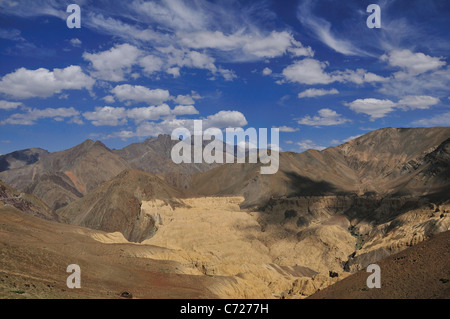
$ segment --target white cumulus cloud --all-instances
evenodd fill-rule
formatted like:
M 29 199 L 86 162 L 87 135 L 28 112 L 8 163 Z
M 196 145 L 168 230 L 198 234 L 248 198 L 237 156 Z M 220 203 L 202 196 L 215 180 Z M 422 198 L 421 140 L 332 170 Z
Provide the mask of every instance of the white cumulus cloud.
M 298 94 L 298 98 L 308 98 L 327 95 L 332 95 L 339 94 L 339 92 L 338 90 L 333 88 L 333 89 L 328 90 L 324 89 L 317 89 L 311 88 L 313 89 L 308 89 Z
M 191 94 L 183 95 L 178 95 L 175 99 L 174 97 L 174 102 L 178 104 L 185 105 L 191 105 L 195 104 L 195 100 L 203 98 L 196 92 L 191 90 Z
M 397 104 L 401 107 L 405 107 L 413 110 L 416 109 L 427 109 L 431 106 L 438 104 L 440 101 L 440 99 L 435 97 L 429 96 L 419 96 L 409 95 L 411 96 L 406 96 L 399 100 Z
M 10 110 L 15 109 L 21 105 L 23 104 L 20 102 L 13 102 L 2 100 L 0 100 L 0 109 L 6 110 Z
M 222 129 L 223 128 L 237 128 L 246 126 L 248 123 L 245 117 L 241 112 L 237 111 L 221 111 L 217 113 L 209 116 L 205 119 L 203 119 L 203 124 L 204 128 L 214 127 Z
M 269 68 L 267 67 L 263 69 L 262 74 L 265 76 L 272 74 L 272 70 Z
M 122 125 L 126 123 L 126 109 L 122 107 L 117 108 L 108 106 L 102 107 L 95 107 L 95 111 L 82 113 L 87 120 L 91 121 L 92 124 L 96 126 L 113 126 Z
M 132 85 L 126 84 L 122 85 L 119 85 L 112 89 L 111 91 L 119 101 L 132 101 L 137 103 L 141 102 L 145 102 L 154 105 L 158 105 L 170 99 L 171 98 L 170 94 L 168 90 L 158 89 L 154 89 L 152 90 L 140 85 Z
M 33 125 L 37 120 L 48 118 L 52 118 L 58 121 L 61 121 L 65 118 L 72 118 L 72 122 L 77 123 L 79 116 L 79 111 L 78 111 L 72 107 L 70 108 L 60 108 L 32 109 L 28 109 L 26 113 L 17 113 L 12 115 L 4 121 L 0 122 L 1 124 L 24 125 Z
M 414 53 L 409 50 L 405 49 L 403 50 L 394 50 L 382 56 L 380 60 L 386 61 L 392 66 L 401 68 L 404 72 L 398 72 L 394 75 L 399 78 L 412 75 L 416 75 L 424 73 L 429 71 L 438 69 L 446 64 L 446 62 L 441 60 L 443 59 L 438 57 L 433 57 L 420 52 Z
M 334 82 L 339 82 L 343 83 L 350 82 L 358 84 L 368 83 L 383 82 L 387 81 L 388 79 L 362 69 L 353 70 L 335 71 L 329 73 L 325 71 L 328 64 L 311 58 L 307 58 L 302 60 L 296 61 L 292 64 L 286 67 L 282 72 L 285 81 L 311 85 L 318 84 L 328 84 Z
M 302 125 L 315 126 L 327 126 L 338 125 L 345 124 L 351 120 L 344 118 L 339 114 L 335 111 L 328 108 L 325 108 L 318 111 L 318 115 L 312 117 L 308 115 L 298 120 L 298 123 Z
M 278 128 L 280 132 L 284 132 L 288 133 L 295 132 L 299 130 L 299 128 L 295 128 L 286 126 L 275 127 L 275 126 L 272 128 Z
M 29 70 L 22 67 L 12 73 L 7 74 L 1 78 L 0 85 L 0 92 L 4 94 L 15 98 L 22 99 L 37 97 L 46 98 L 59 93 L 63 90 L 77 90 L 86 89 L 90 90 L 96 81 L 82 72 L 81 67 L 72 65 L 63 69 L 56 68 L 51 71 L 45 68 L 41 68 L 34 70 Z
M 129 44 L 121 44 L 103 52 L 95 53 L 89 53 L 87 52 L 83 53 L 83 58 L 91 63 L 93 70 L 91 75 L 97 78 L 108 81 L 117 82 L 125 80 L 125 75 L 131 73 L 131 67 L 137 63 L 139 58 L 142 54 L 141 50 L 134 46 Z
M 171 108 L 166 104 L 161 104 L 163 105 L 137 108 L 127 110 L 126 116 L 131 119 L 132 119 L 137 123 L 144 121 L 150 121 L 148 120 L 154 121 L 158 120 L 162 117 L 171 115 Z
M 177 115 L 194 115 L 199 114 L 199 111 L 192 105 L 178 105 L 173 109 L 172 114 Z
M 435 97 L 430 96 L 426 96 L 408 95 L 410 96 L 405 96 L 397 102 L 386 99 L 383 100 L 374 98 L 358 99 L 352 102 L 344 104 L 357 113 L 362 113 L 370 116 L 370 120 L 373 121 L 377 119 L 385 117 L 389 113 L 393 112 L 396 108 L 404 110 L 427 109 L 434 105 L 438 104 L 440 101 L 440 99 Z
M 358 99 L 350 103 L 346 103 L 349 108 L 357 113 L 361 113 L 369 115 L 372 121 L 386 116 L 386 115 L 394 110 L 396 106 L 396 103 L 390 100 L 383 100 L 371 98 L 365 99 Z

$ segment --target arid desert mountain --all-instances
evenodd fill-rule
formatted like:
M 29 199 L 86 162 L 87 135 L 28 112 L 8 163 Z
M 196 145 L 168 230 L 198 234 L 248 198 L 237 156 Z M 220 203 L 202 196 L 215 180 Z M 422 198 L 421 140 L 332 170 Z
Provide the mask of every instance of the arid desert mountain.
M 366 283 L 368 275 L 365 269 L 338 282 L 334 285 L 328 287 L 310 296 L 311 299 L 390 299 L 428 299 L 433 298 L 448 299 L 450 295 L 450 287 L 449 283 L 450 273 L 450 230 L 432 237 L 428 240 L 381 260 L 378 264 L 381 270 L 381 289 L 368 289 Z
M 186 174 L 188 175 L 206 171 L 219 165 L 215 164 L 199 163 L 187 163 L 175 164 L 171 159 L 171 151 L 174 145 L 180 142 L 172 140 L 170 135 L 160 135 L 156 138 L 150 138 L 141 143 L 134 143 L 119 150 L 113 150 L 113 152 L 124 159 L 136 169 L 155 174 Z
M 0 298 L 66 299 L 83 298 L 119 298 L 123 295 L 135 298 L 218 298 L 219 296 L 212 292 L 215 286 L 226 285 L 233 282 L 233 278 L 213 278 L 209 276 L 203 276 L 184 274 L 182 265 L 175 262 L 138 257 L 142 255 L 154 253 L 164 253 L 164 249 L 160 247 L 118 243 L 112 244 L 103 243 L 94 238 L 108 238 L 109 234 L 96 230 L 43 220 L 10 206 L 0 206 Z M 82 269 L 81 289 L 69 289 L 66 284 L 68 274 L 65 269 L 71 264 L 78 264 Z
M 110 232 L 121 232 L 129 241 L 136 242 L 140 242 L 152 236 L 156 230 L 155 220 L 155 216 L 148 216 L 142 213 L 141 208 L 142 202 L 156 199 L 160 200 L 173 207 L 183 204 L 177 199 L 181 197 L 181 193 L 176 189 L 170 186 L 164 181 L 158 177 L 152 174 L 134 170 L 125 170 L 111 180 L 102 184 L 82 198 L 64 207 L 57 211 L 61 221 L 73 224 Z
M 39 197 L 53 209 L 57 209 L 64 206 L 85 195 L 103 182 L 108 181 L 124 170 L 132 168 L 155 174 L 163 174 L 167 182 L 182 189 L 186 189 L 191 182 L 190 175 L 208 170 L 220 164 L 174 164 L 170 154 L 172 147 L 179 141 L 172 141 L 170 135 L 161 135 L 157 138 L 151 138 L 142 143 L 134 143 L 120 150 L 111 150 L 102 143 L 98 141 L 87 140 L 79 145 L 64 151 L 52 153 L 38 149 L 31 149 L 12 153 L 0 157 L 0 164 L 3 163 L 4 172 L 0 172 L 0 179 L 12 186 L 22 191 L 33 194 Z
M 51 208 L 58 208 L 86 194 L 100 184 L 109 180 L 124 170 L 130 168 L 129 164 L 119 156 L 114 154 L 103 144 L 97 141 L 87 140 L 81 144 L 70 149 L 64 151 L 53 153 L 43 157 L 36 163 L 0 173 L 0 179 L 6 183 L 18 189 L 27 191 L 43 199 Z
M 0 181 L 0 206 L 10 207 L 14 207 L 19 210 L 25 212 L 30 215 L 36 216 L 43 219 L 50 220 L 57 220 L 56 214 L 40 199 L 32 195 L 20 192 L 7 185 Z
M 12 153 L 4 155 L 0 155 L 0 172 L 8 170 L 13 169 L 32 164 L 36 162 L 41 158 L 49 154 L 48 151 L 41 149 L 37 148 L 25 149 L 27 150 L 16 151 Z
M 259 170 L 260 164 L 226 164 L 193 177 L 191 187 L 193 193 L 208 196 L 213 194 L 232 195 L 240 195 L 246 198 L 243 206 L 264 206 L 271 197 L 282 197 L 351 194 L 361 195 L 365 194 L 392 195 L 430 195 L 448 190 L 450 180 L 448 167 L 450 127 L 438 127 L 434 128 L 419 128 L 405 129 L 389 128 L 376 130 L 344 144 L 321 151 L 311 150 L 298 154 L 285 152 L 280 154 L 280 170 L 274 175 L 260 175 Z
M 6 272 L 0 269 L 0 291 L 8 296 L 14 284 L 42 286 L 45 281 L 44 271 L 27 265 L 26 258 L 33 258 L 40 254 L 59 257 L 62 265 L 74 258 L 87 267 L 93 291 L 87 294 L 91 297 L 117 297 L 126 282 L 121 277 L 116 284 L 111 284 L 112 274 L 120 274 L 130 279 L 129 290 L 137 297 L 156 296 L 155 292 L 144 287 L 145 276 L 150 276 L 148 284 L 160 289 L 160 296 L 187 296 L 192 287 L 192 296 L 231 298 L 305 298 L 312 295 L 329 297 L 323 289 L 336 283 L 355 283 L 359 288 L 326 289 L 334 296 L 381 297 L 361 289 L 360 281 L 367 266 L 375 262 L 386 268 L 386 288 L 395 289 L 395 272 L 402 278 L 407 278 L 406 271 L 421 271 L 433 256 L 410 248 L 430 246 L 435 256 L 448 254 L 448 246 L 441 244 L 450 228 L 450 127 L 400 129 L 390 128 L 376 130 L 347 143 L 320 151 L 310 150 L 300 154 L 289 152 L 280 153 L 280 170 L 274 175 L 260 175 L 259 164 L 224 164 L 216 167 L 196 166 L 177 167 L 170 159 L 171 139 L 164 135 L 112 151 L 99 142 L 87 141 L 67 151 L 41 155 L 37 162 L 0 173 L 0 178 L 7 182 L 0 185 L 0 240 L 2 259 L 23 270 L 15 272 L 5 263 Z M 448 277 L 442 270 L 448 268 L 448 261 L 435 257 L 432 272 L 393 295 L 400 297 L 419 296 L 450 298 Z M 44 227 L 54 232 L 41 231 L 38 236 L 45 244 L 27 241 L 21 246 L 19 238 L 27 228 L 36 230 Z M 48 290 L 30 289 L 30 297 L 40 295 L 74 297 L 80 296 L 60 292 L 60 287 L 56 284 Z M 24 259 L 6 244 L 8 238 L 28 256 Z M 104 259 L 113 271 L 103 273 L 94 269 Z M 180 280 L 180 294 L 172 292 L 176 285 L 173 280 Z M 431 288 L 419 295 L 412 290 L 426 290 L 429 282 Z M 66 243 L 67 247 L 53 245 L 52 241 Z M 59 264 L 55 264 L 46 270 L 54 271 Z M 415 256 L 395 260 L 396 256 Z M 18 185 L 19 191 L 7 185 Z M 72 255 L 69 242 L 75 247 Z
M 292 224 L 290 215 L 285 217 L 284 228 L 274 225 L 261 225 L 258 220 L 263 213 L 240 211 L 239 204 L 244 198 L 218 197 L 214 198 L 193 198 L 180 200 L 185 204 L 173 208 L 162 200 L 154 199 L 142 202 L 141 213 L 158 218 L 158 229 L 152 237 L 139 244 L 128 242 L 120 232 L 109 233 L 78 226 L 45 221 L 11 207 L 0 206 L 0 295 L 9 298 L 19 297 L 36 298 L 119 298 L 123 291 L 130 292 L 135 298 L 304 298 L 335 283 L 348 276 L 350 272 L 343 272 L 341 262 L 337 262 L 336 258 L 347 259 L 346 255 L 357 248 L 358 240 L 348 229 L 344 217 L 335 216 L 308 228 L 300 234 L 292 233 Z M 79 264 L 83 270 L 83 290 L 69 290 L 65 286 L 64 268 L 71 263 Z M 397 225 L 383 225 L 386 233 L 403 238 L 401 234 L 407 227 L 420 231 L 413 221 L 420 215 L 417 211 L 410 214 L 411 224 Z M 447 217 L 435 213 L 434 221 L 449 223 L 448 205 L 438 207 Z M 446 260 L 437 258 L 433 269 L 444 269 Z M 445 297 L 445 285 L 432 288 L 438 296 Z M 431 207 L 418 218 L 426 219 L 437 210 Z M 403 293 L 413 292 L 417 287 L 414 283 L 405 288 Z M 363 245 L 372 246 L 378 244 L 369 240 Z M 414 244 L 408 242 L 404 248 Z
M 221 165 L 216 163 L 194 163 L 194 160 L 190 163 L 185 163 L 175 164 L 171 158 L 171 153 L 173 146 L 180 142 L 177 140 L 172 140 L 171 135 L 158 135 L 158 137 L 150 138 L 141 143 L 134 143 L 119 150 L 113 150 L 114 153 L 120 156 L 130 164 L 134 168 L 143 171 L 163 176 L 168 183 L 182 190 L 186 190 L 191 183 L 193 174 L 204 172 Z M 226 144 L 223 142 L 223 151 L 222 158 L 224 158 L 227 151 Z M 210 141 L 202 141 L 203 149 Z M 194 138 L 191 136 L 191 144 L 194 145 Z M 191 159 L 193 159 L 193 146 L 192 148 Z M 235 155 L 236 150 L 234 147 L 233 151 Z

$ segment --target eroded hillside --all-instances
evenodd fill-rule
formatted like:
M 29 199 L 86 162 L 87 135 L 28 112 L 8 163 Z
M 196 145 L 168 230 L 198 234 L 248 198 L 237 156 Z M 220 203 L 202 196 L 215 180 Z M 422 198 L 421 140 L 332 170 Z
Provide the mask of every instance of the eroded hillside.
M 48 154 L 13 162 L 18 167 L 0 173 L 0 177 L 19 187 L 20 191 L 0 182 L 0 237 L 2 241 L 3 293 L 10 296 L 13 287 L 24 284 L 26 288 L 50 285 L 47 291 L 30 289 L 29 296 L 117 296 L 118 287 L 124 288 L 125 280 L 112 278 L 117 274 L 129 279 L 129 289 L 138 297 L 156 296 L 152 287 L 157 287 L 164 296 L 176 297 L 174 280 L 182 281 L 182 296 L 238 298 L 304 298 L 362 270 L 371 263 L 378 263 L 450 229 L 450 128 L 397 129 L 389 128 L 372 132 L 339 146 L 320 151 L 309 150 L 303 153 L 281 153 L 279 173 L 271 175 L 260 175 L 260 164 L 225 164 L 206 171 L 206 167 L 187 166 L 174 171 L 166 162 L 171 141 L 164 136 L 133 145 L 120 151 L 112 151 L 99 142 L 88 141 L 66 151 Z M 60 294 L 62 275 L 51 277 L 59 286 L 48 283 L 44 271 L 55 272 L 73 259 L 87 267 L 92 291 L 78 295 Z M 61 260 L 40 271 L 32 258 L 43 261 L 52 258 Z M 95 266 L 103 261 L 112 267 L 113 271 L 98 270 Z M 140 165 L 158 174 L 129 169 Z

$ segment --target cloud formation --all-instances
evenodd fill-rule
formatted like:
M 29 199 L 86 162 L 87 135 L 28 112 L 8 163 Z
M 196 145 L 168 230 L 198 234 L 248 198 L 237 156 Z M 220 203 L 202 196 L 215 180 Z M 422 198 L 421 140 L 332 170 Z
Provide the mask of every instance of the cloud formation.
M 163 103 L 171 98 L 170 94 L 168 90 L 158 89 L 154 89 L 152 90 L 140 85 L 133 85 L 126 84 L 122 85 L 119 85 L 112 89 L 111 91 L 119 101 L 131 101 L 135 103 L 143 102 L 147 103 L 151 105 L 158 105 Z
M 429 118 L 421 119 L 413 122 L 412 124 L 416 126 L 448 126 L 450 122 L 450 112 L 447 112 L 433 116 Z
M 394 102 L 388 99 L 384 99 L 384 100 L 372 98 L 353 100 L 355 101 L 348 103 L 344 104 L 357 113 L 362 113 L 370 116 L 370 120 L 373 121 L 377 119 L 385 117 L 389 113 L 393 112 L 397 108 L 405 110 L 426 109 L 430 108 L 430 107 L 439 103 L 440 99 L 435 97 L 429 96 L 406 96 L 401 99 L 397 102 Z
M 343 55 L 356 56 L 371 56 L 371 54 L 357 47 L 349 40 L 341 38 L 336 33 L 332 31 L 332 24 L 325 19 L 317 16 L 313 13 L 313 1 L 307 0 L 299 1 L 297 12 L 297 17 L 304 27 L 315 35 L 315 37 L 333 50 Z
M 370 120 L 373 121 L 380 118 L 385 117 L 388 113 L 393 112 L 396 105 L 397 104 L 390 100 L 383 100 L 371 98 L 365 99 L 358 99 L 350 103 L 345 104 L 350 107 L 349 108 L 357 113 L 361 113 L 366 114 L 370 116 Z
M 308 85 L 323 84 L 329 84 L 335 82 L 345 83 L 349 82 L 357 84 L 383 82 L 388 80 L 383 77 L 367 71 L 363 69 L 351 70 L 347 69 L 343 71 L 335 71 L 328 73 L 325 70 L 328 64 L 312 58 L 308 58 L 297 61 L 283 69 L 282 74 L 285 81 Z
M 188 129 L 190 132 L 194 132 L 194 119 L 166 118 L 159 122 L 151 121 L 145 121 L 137 126 L 136 131 L 124 130 L 106 136 L 106 138 L 119 138 L 126 139 L 134 137 L 142 137 L 157 136 L 160 134 L 171 134 L 175 129 L 183 127 Z M 240 112 L 236 111 L 224 110 L 212 115 L 210 115 L 205 118 L 198 118 L 202 120 L 203 130 L 213 127 L 221 129 L 228 128 L 238 128 L 246 126 L 248 123 L 244 115 Z
M 326 147 L 318 145 L 316 143 L 309 139 L 305 139 L 295 143 L 299 148 L 300 152 L 305 151 L 311 149 L 320 151 L 325 149 Z
M 63 69 L 56 68 L 51 71 L 45 68 L 41 68 L 34 70 L 29 70 L 23 67 L 2 77 L 0 81 L 0 92 L 7 96 L 19 99 L 33 98 L 34 97 L 46 98 L 62 92 L 64 90 L 77 90 L 86 89 L 90 90 L 96 81 L 83 72 L 80 66 L 71 65 Z
M 99 53 L 93 53 L 83 52 L 83 58 L 91 63 L 93 70 L 91 75 L 97 78 L 108 81 L 117 82 L 125 80 L 125 75 L 131 73 L 131 67 L 137 63 L 138 59 L 142 54 L 142 51 L 136 47 L 129 44 L 120 44 L 122 45 L 117 45 L 110 49 Z
M 405 49 L 401 50 L 394 50 L 384 55 L 379 58 L 383 61 L 387 61 L 390 66 L 395 67 L 403 69 L 393 75 L 397 78 L 402 78 L 410 76 L 418 75 L 429 71 L 438 69 L 447 64 L 439 57 L 433 57 L 420 52 L 414 53 L 412 51 Z
M 272 128 L 278 128 L 279 130 L 279 132 L 283 132 L 290 133 L 295 132 L 299 130 L 299 128 L 295 128 L 286 126 L 275 127 L 275 126 Z
M 344 124 L 351 121 L 343 117 L 335 111 L 328 108 L 325 108 L 318 111 L 318 115 L 312 117 L 308 115 L 298 120 L 298 124 L 310 126 L 328 126 Z
M 31 125 L 35 124 L 37 120 L 48 118 L 52 118 L 57 121 L 61 121 L 66 118 L 71 118 L 74 123 L 80 124 L 79 117 L 79 111 L 78 111 L 72 107 L 70 108 L 56 108 L 34 109 L 28 109 L 26 113 L 17 113 L 12 115 L 5 120 L 0 122 L 3 125 L 7 124 L 16 125 Z
M 6 110 L 10 110 L 15 109 L 21 105 L 23 104 L 20 102 L 13 102 L 2 100 L 0 100 L 0 109 Z
M 339 92 L 338 90 L 333 88 L 334 89 L 325 90 L 327 89 L 317 89 L 311 88 L 313 89 L 308 89 L 298 94 L 298 98 L 309 98 L 327 95 L 332 95 L 339 94 Z

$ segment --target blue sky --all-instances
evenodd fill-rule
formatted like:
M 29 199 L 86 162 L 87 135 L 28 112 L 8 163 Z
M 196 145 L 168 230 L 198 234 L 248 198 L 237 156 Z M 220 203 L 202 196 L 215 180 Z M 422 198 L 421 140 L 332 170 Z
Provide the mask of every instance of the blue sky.
M 449 126 L 450 120 L 450 71 L 449 62 L 450 2 L 445 0 L 341 1 L 234 1 L 178 0 L 156 1 L 116 1 L 0 0 L 0 154 L 35 146 L 55 152 L 71 147 L 89 138 L 102 140 L 109 148 L 119 148 L 162 133 L 170 134 L 175 127 L 191 127 L 193 119 L 203 119 L 204 126 L 224 128 L 229 127 L 280 128 L 280 146 L 282 150 L 300 152 L 310 148 L 319 149 L 340 144 L 349 139 L 383 127 Z M 81 29 L 68 29 L 66 7 L 72 2 L 81 7 Z M 368 4 L 378 4 L 381 9 L 381 29 L 369 29 L 366 24 Z

